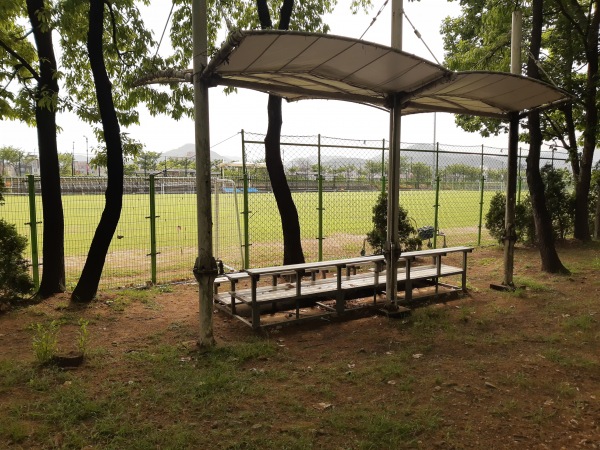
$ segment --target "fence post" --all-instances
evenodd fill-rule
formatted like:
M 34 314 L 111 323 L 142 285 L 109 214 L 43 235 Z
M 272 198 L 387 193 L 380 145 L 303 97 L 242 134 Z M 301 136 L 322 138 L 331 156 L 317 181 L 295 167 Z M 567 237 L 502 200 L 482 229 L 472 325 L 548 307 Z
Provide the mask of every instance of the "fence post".
M 485 177 L 483 173 L 483 171 L 481 175 L 480 190 L 480 209 L 479 214 L 478 237 L 478 244 L 476 245 L 481 246 L 482 224 L 483 215 L 484 195 L 484 191 Z
M 382 147 L 381 168 L 381 191 L 382 195 L 385 194 L 386 189 L 385 164 L 385 139 L 386 138 L 382 139 Z
M 439 192 L 440 188 L 439 165 L 439 143 L 436 143 L 435 156 L 436 156 L 435 169 L 436 176 L 435 189 L 434 219 L 434 226 L 433 247 L 437 249 L 437 240 L 438 230 L 439 222 L 438 224 L 439 204 Z
M 482 225 L 484 197 L 485 173 L 484 175 L 484 146 L 482 143 L 481 150 L 481 163 L 480 186 L 480 209 L 479 214 L 478 237 L 478 246 L 481 245 Z
M 323 260 L 323 210 L 324 212 L 323 204 L 323 197 L 321 165 L 321 135 L 319 132 L 318 137 L 318 176 L 318 227 L 318 260 L 321 261 Z
M 35 180 L 33 175 L 27 175 L 29 207 L 30 213 L 30 222 L 24 224 L 30 226 L 31 246 L 31 262 L 34 286 L 36 290 L 39 288 L 39 269 L 38 254 L 37 227 L 36 203 L 35 196 Z
M 248 186 L 248 177 L 246 163 L 246 158 L 245 143 L 244 130 L 241 131 L 242 143 L 242 160 L 243 182 L 243 212 L 242 212 L 244 220 L 244 255 L 243 268 L 245 269 L 250 267 L 249 236 L 249 217 Z
M 155 193 L 155 175 L 151 174 L 149 177 L 149 204 L 150 214 L 146 218 L 150 219 L 150 252 L 147 256 L 151 256 L 151 283 L 156 285 L 157 277 L 156 257 L 157 253 L 156 248 L 156 218 L 159 216 L 156 216 Z

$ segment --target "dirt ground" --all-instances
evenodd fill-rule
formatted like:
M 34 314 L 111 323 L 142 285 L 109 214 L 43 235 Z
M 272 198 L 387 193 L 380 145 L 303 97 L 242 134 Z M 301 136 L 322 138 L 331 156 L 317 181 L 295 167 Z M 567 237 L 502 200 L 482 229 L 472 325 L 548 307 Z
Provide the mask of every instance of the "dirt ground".
M 568 449 L 600 447 L 600 244 L 559 243 L 559 255 L 572 273 L 567 276 L 541 274 L 537 250 L 517 247 L 515 261 L 515 282 L 522 288 L 513 294 L 491 290 L 489 284 L 502 282 L 502 248 L 478 248 L 469 256 L 468 295 L 429 305 L 416 305 L 411 317 L 394 321 L 368 310 L 348 320 L 336 320 L 277 328 L 257 337 L 275 343 L 290 371 L 304 373 L 310 382 L 319 383 L 326 377 L 310 381 L 310 372 L 319 367 L 343 371 L 346 377 L 354 373 L 368 374 L 368 367 L 376 367 L 384 359 L 402 354 L 402 370 L 398 372 L 382 369 L 380 375 L 367 375 L 379 381 L 361 385 L 361 378 L 335 384 L 325 401 L 314 395 L 314 407 L 339 412 L 361 407 L 403 412 L 394 417 L 399 423 L 422 411 L 435 411 L 436 424 L 416 430 L 403 445 L 374 444 L 372 448 Z M 134 371 L 124 355 L 146 349 L 157 343 L 192 349 L 197 329 L 198 287 L 192 284 L 140 291 L 111 291 L 100 293 L 99 298 L 86 308 L 70 306 L 67 294 L 0 315 L 0 362 L 35 366 L 30 323 L 62 318 L 61 347 L 72 341 L 78 329 L 75 317 L 89 319 L 90 347 L 107 351 L 112 371 Z M 311 415 L 299 419 L 292 410 L 277 405 L 277 391 L 270 407 L 279 416 L 278 423 L 299 421 L 316 422 L 306 426 L 316 431 L 309 448 L 355 448 L 347 438 L 361 443 L 361 430 L 344 426 L 330 430 Z M 247 325 L 220 312 L 214 311 L 214 335 L 219 347 L 258 339 Z M 0 421 L 34 395 L 16 382 L 0 388 Z M 0 427 L 0 447 L 28 448 L 44 447 L 34 435 L 17 440 Z M 73 373 L 89 383 L 100 382 L 106 374 L 85 364 Z M 252 370 L 265 370 L 283 358 L 278 355 L 268 361 L 252 361 Z M 282 379 L 273 378 L 273 389 L 296 389 Z M 282 425 L 272 424 L 260 432 L 280 436 Z M 222 446 L 215 440 L 212 448 L 239 448 Z M 61 448 L 60 441 L 47 446 Z M 371 448 L 361 444 L 357 448 Z

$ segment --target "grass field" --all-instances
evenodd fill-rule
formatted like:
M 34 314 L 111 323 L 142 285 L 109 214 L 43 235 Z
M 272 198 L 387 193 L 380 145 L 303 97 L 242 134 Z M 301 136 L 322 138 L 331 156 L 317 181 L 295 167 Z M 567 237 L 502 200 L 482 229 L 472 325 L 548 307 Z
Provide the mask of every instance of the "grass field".
M 159 283 L 190 278 L 197 245 L 196 235 L 196 198 L 194 194 L 156 194 L 156 211 L 157 279 Z M 110 249 L 103 277 L 103 287 L 111 287 L 132 284 L 141 284 L 150 279 L 150 209 L 149 196 L 144 194 L 130 194 L 124 196 L 121 219 Z M 323 259 L 359 255 L 366 234 L 372 227 L 372 208 L 377 198 L 378 192 L 329 192 L 323 194 Z M 78 277 L 104 206 L 104 195 L 66 195 L 62 197 L 65 216 L 65 248 L 68 282 L 73 283 Z M 250 257 L 249 266 L 280 264 L 282 253 L 281 221 L 272 193 L 259 193 L 248 195 Z M 439 197 L 439 229 L 445 234 L 448 245 L 477 244 L 480 193 L 476 191 L 443 191 Z M 216 255 L 228 265 L 241 268 L 240 228 L 243 236 L 243 199 L 241 193 L 237 195 L 238 208 L 236 212 L 234 194 L 218 194 L 218 215 L 216 210 L 217 198 L 213 195 L 214 248 Z M 304 251 L 307 260 L 318 260 L 318 193 L 293 193 L 300 219 Z M 417 227 L 434 224 L 435 191 L 401 191 L 400 201 Z M 9 195 L 5 205 L 0 208 L 0 217 L 16 225 L 19 232 L 30 239 L 28 200 L 26 196 Z M 484 215 L 487 210 L 493 191 L 484 194 Z M 40 198 L 36 200 L 38 222 L 43 220 Z M 38 239 L 41 258 L 42 238 L 42 225 L 38 226 Z M 485 228 L 482 234 L 483 242 L 491 242 Z

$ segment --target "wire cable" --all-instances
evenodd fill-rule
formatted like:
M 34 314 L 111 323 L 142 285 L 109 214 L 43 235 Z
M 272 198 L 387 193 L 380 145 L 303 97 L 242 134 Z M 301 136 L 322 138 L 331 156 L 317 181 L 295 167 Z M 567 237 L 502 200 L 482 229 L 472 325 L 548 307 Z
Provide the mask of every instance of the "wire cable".
M 441 64 L 432 51 L 425 41 L 420 33 L 415 27 L 407 15 L 404 9 L 403 8 L 402 12 L 404 16 L 405 17 L 412 28 L 414 33 L 422 42 L 438 65 L 442 65 Z
M 161 45 L 167 28 L 174 9 L 175 3 L 173 0 L 172 5 L 169 14 L 162 32 L 161 37 L 157 46 L 157 48 L 154 57 L 156 58 L 157 55 Z
M 389 0 L 385 0 L 383 4 L 380 8 L 379 10 L 366 29 L 362 34 L 359 39 L 359 40 L 363 38 L 363 37 L 371 27 L 376 21 L 379 16 L 387 4 Z
M 554 87 L 558 88 L 557 84 L 554 81 L 544 69 L 542 65 L 540 60 L 535 58 L 533 54 L 528 49 L 528 54 L 532 59 L 536 65 L 546 77 Z
M 211 149 L 231 139 L 240 134 L 240 132 L 238 132 L 233 135 L 215 144 L 210 147 Z

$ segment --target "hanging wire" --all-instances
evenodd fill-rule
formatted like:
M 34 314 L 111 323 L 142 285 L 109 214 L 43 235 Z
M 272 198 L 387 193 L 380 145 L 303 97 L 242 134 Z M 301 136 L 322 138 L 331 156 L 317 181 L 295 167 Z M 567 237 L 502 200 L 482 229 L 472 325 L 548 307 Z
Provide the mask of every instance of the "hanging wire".
M 231 139 L 240 134 L 240 132 L 238 132 L 233 135 L 215 144 L 210 147 L 211 149 Z
M 442 65 L 441 64 L 423 38 L 419 31 L 415 27 L 407 15 L 403 8 L 402 12 L 405 17 L 412 28 L 415 34 L 422 42 L 438 65 Z M 364 36 L 373 25 L 376 21 L 388 3 L 389 0 L 385 0 L 383 4 L 380 8 L 377 13 L 359 39 L 362 39 Z
M 164 27 L 155 53 L 154 57 L 155 59 L 157 55 L 161 45 L 167 28 L 174 9 L 175 3 L 173 0 L 172 5 L 169 14 Z
M 529 58 L 530 56 L 536 65 L 542 72 L 554 87 L 558 88 L 557 84 L 554 81 L 544 69 L 542 65 L 540 60 L 535 58 L 533 54 L 528 49 Z
M 407 15 L 404 9 L 403 8 L 402 12 L 404 16 L 405 17 L 412 28 L 414 33 L 422 42 L 438 65 L 442 65 L 441 64 L 436 57 L 430 48 L 427 44 L 422 37 L 420 33 L 415 27 Z
M 371 27 L 376 21 L 379 16 L 387 4 L 389 0 L 385 0 L 383 4 L 380 8 L 379 10 L 366 29 L 362 34 L 359 39 L 359 40 L 363 38 L 363 37 Z

